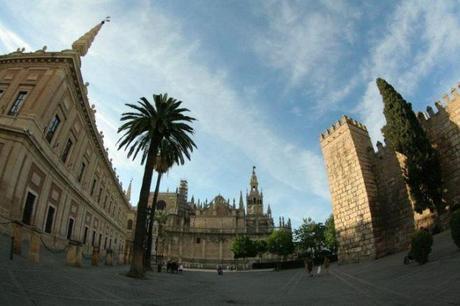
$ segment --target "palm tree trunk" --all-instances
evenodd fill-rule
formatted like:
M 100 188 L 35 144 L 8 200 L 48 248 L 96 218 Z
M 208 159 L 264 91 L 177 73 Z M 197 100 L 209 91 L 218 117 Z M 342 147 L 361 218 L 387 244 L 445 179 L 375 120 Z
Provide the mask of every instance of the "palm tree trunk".
M 151 258 L 152 244 L 153 228 L 155 212 L 156 205 L 158 197 L 160 184 L 162 175 L 162 172 L 158 172 L 157 180 L 153 198 L 152 205 L 150 212 L 150 218 L 147 236 L 147 245 L 145 257 L 145 264 L 144 266 L 146 270 L 152 270 L 151 265 Z
M 146 162 L 145 164 L 143 178 L 137 209 L 137 217 L 135 229 L 135 235 L 133 245 L 133 256 L 128 276 L 138 278 L 142 278 L 144 275 L 144 258 L 145 252 L 144 245 L 146 234 L 146 219 L 148 199 L 149 196 L 153 171 L 159 144 L 159 140 L 153 138 L 150 144 Z

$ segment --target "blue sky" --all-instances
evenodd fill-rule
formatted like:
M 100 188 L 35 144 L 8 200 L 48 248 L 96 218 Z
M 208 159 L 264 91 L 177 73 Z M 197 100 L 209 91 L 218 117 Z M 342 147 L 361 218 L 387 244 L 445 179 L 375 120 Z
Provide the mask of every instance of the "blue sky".
M 256 166 L 266 205 L 270 203 L 275 218 L 281 215 L 291 218 L 297 227 L 305 216 L 322 221 L 332 212 L 324 164 L 319 145 L 319 135 L 344 113 L 366 124 L 375 143 L 381 138 L 380 129 L 384 122 L 381 99 L 375 85 L 375 78 L 384 77 L 420 112 L 437 100 L 460 80 L 460 1 L 210 1 L 110 1 L 106 0 L 54 1 L 0 1 L 0 53 L 7 53 L 21 46 L 32 52 L 46 45 L 52 51 L 70 48 L 73 42 L 106 16 L 112 16 L 112 22 L 104 26 L 82 62 L 83 79 L 90 83 L 89 99 L 97 108 L 96 116 L 98 127 L 104 132 L 106 145 L 125 187 L 133 177 L 133 204 L 137 200 L 142 174 L 139 162 L 127 160 L 125 152 L 115 150 L 120 114 L 127 109 L 123 104 L 135 102 L 140 97 L 164 92 L 184 102 L 198 120 L 195 126 L 198 149 L 185 166 L 173 168 L 162 182 L 162 189 L 175 189 L 181 178 L 189 181 L 189 194 L 209 201 L 218 194 L 238 199 L 240 190 L 247 191 L 252 165 Z

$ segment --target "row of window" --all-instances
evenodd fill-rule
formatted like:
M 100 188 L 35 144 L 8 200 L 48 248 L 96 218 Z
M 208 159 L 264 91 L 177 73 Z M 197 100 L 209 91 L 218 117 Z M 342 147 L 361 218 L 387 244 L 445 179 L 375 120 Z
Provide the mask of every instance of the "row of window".
M 51 143 L 61 123 L 61 119 L 58 114 L 55 114 L 48 125 L 46 129 L 45 135 L 45 139 L 50 143 Z M 16 97 L 8 113 L 8 114 L 13 116 L 17 115 L 23 104 L 28 94 L 28 91 L 20 91 Z M 74 144 L 71 137 L 69 137 L 66 142 L 63 150 L 61 156 L 61 162 L 66 163 L 70 155 L 70 153 Z M 80 164 L 80 166 L 77 178 L 78 182 L 81 183 L 85 173 L 87 166 L 87 162 L 83 161 Z M 108 211 L 112 217 L 115 217 L 116 208 L 111 201 L 108 207 Z M 90 195 L 93 196 L 97 182 L 97 179 L 93 179 Z M 103 190 L 102 186 L 99 190 L 97 199 L 97 203 L 100 204 Z M 118 213 L 117 218 L 120 223 L 121 210 L 118 206 Z M 108 195 L 106 195 L 104 203 L 104 209 L 106 209 L 107 199 Z M 4 91 L 0 89 L 0 98 Z
M 37 196 L 33 193 L 29 191 L 27 194 L 24 208 L 22 222 L 30 226 L 32 222 L 32 217 L 34 213 Z M 55 220 L 56 210 L 55 206 L 49 205 L 47 209 L 46 215 L 43 228 L 44 232 L 51 234 Z M 69 240 L 73 238 L 73 235 L 75 220 L 73 217 L 69 217 L 68 221 L 66 237 Z M 112 247 L 112 238 L 105 237 L 104 248 L 105 249 L 108 247 L 110 250 Z M 88 233 L 89 229 L 88 226 L 85 226 L 83 238 L 83 244 L 87 244 Z M 92 234 L 92 238 L 91 245 L 96 247 L 96 230 L 93 230 Z M 102 235 L 103 234 L 99 234 L 98 246 L 101 247 Z M 115 237 L 114 243 L 116 246 L 117 240 Z

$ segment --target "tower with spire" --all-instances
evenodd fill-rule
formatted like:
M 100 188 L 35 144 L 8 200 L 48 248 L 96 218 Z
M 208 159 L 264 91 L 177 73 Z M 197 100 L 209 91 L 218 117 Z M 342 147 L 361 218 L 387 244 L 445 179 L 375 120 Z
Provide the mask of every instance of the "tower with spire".
M 258 181 L 257 176 L 255 171 L 256 167 L 254 165 L 253 168 L 252 174 L 250 180 L 250 190 L 246 197 L 247 199 L 247 213 L 249 216 L 254 215 L 259 215 L 259 216 L 263 215 L 263 195 L 260 191 L 259 193 L 258 185 Z

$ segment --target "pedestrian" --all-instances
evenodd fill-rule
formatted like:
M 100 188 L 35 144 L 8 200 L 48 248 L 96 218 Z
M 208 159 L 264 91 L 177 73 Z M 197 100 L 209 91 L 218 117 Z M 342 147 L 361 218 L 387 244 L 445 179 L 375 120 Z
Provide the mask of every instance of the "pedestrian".
M 323 264 L 324 264 L 324 268 L 327 273 L 328 273 L 329 265 L 330 265 L 330 261 L 328 257 L 329 256 L 325 256 Z
M 308 256 L 307 259 L 307 269 L 310 277 L 314 276 L 313 275 L 312 273 L 313 267 L 313 262 L 310 256 Z
M 218 275 L 223 275 L 223 270 L 221 265 L 217 265 L 217 271 Z
M 320 263 L 317 268 L 317 275 L 319 276 L 321 274 L 321 270 L 322 264 Z

